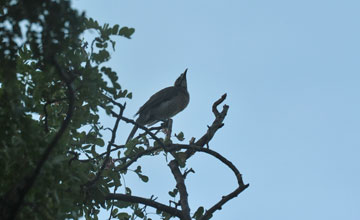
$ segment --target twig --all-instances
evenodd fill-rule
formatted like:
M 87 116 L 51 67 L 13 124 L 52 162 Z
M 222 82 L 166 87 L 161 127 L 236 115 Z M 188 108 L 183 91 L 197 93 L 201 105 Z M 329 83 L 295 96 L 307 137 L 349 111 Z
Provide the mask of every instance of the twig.
M 107 150 L 106 152 L 100 154 L 95 157 L 94 157 L 87 159 L 77 159 L 76 157 L 77 161 L 82 162 L 87 162 L 92 161 L 96 159 L 98 159 L 106 155 L 107 154 Z M 109 151 L 112 152 L 126 147 L 124 146 L 126 145 L 119 145 L 108 143 L 112 145 L 110 146 L 115 146 L 115 148 L 113 148 Z M 67 152 L 73 154 L 77 152 L 69 152 L 71 151 Z
M 132 164 L 135 162 L 141 157 L 145 155 L 148 155 L 160 149 L 162 149 L 162 147 L 160 146 L 156 146 L 158 147 L 154 147 L 150 148 L 138 153 L 133 157 L 132 157 L 130 161 L 123 165 L 120 165 L 118 169 L 117 170 L 117 171 L 121 171 L 126 169 Z M 124 159 L 126 158 L 121 158 Z
M 113 210 L 114 206 L 114 203 L 112 201 L 111 199 L 111 201 L 112 203 L 110 211 L 109 219 L 107 220 L 111 220 Z M 115 194 L 117 189 L 117 185 L 116 187 L 115 185 L 113 193 Z
M 110 102 L 117 106 L 121 109 L 125 108 L 126 104 L 126 102 L 123 104 L 122 104 L 118 102 L 117 102 L 111 98 L 105 95 L 104 95 Z
M 159 125 L 161 126 L 151 127 L 147 129 L 150 131 L 156 130 L 154 131 L 156 132 L 152 134 L 157 135 L 161 130 L 163 127 L 163 125 Z M 137 139 L 142 136 L 147 134 L 147 132 L 143 132 L 145 133 L 141 133 L 134 138 L 132 139 Z
M 186 169 L 183 175 L 183 177 L 185 180 L 187 176 L 191 171 L 191 173 L 195 173 L 195 172 L 191 167 L 190 169 Z
M 107 165 L 108 163 L 109 157 L 110 159 L 111 145 L 112 147 L 115 141 L 116 135 L 116 134 L 120 120 L 121 120 L 126 104 L 123 104 L 125 105 L 120 107 L 120 111 L 115 122 L 114 126 L 112 130 L 112 134 L 111 139 L 108 144 L 107 147 L 106 155 L 101 167 L 100 168 L 96 175 L 94 179 L 89 181 L 85 184 L 83 184 L 87 187 L 89 187 L 91 186 L 98 181 L 103 171 Z
M 150 131 L 150 129 L 145 127 L 146 126 L 141 125 L 133 120 L 130 119 L 122 116 L 120 116 L 122 120 L 126 122 L 126 123 L 130 123 L 137 126 L 143 130 L 149 135 L 156 141 L 160 144 L 159 145 L 163 147 L 163 148 L 167 148 L 166 147 L 163 142 Z M 112 112 L 112 114 L 118 115 L 116 113 Z

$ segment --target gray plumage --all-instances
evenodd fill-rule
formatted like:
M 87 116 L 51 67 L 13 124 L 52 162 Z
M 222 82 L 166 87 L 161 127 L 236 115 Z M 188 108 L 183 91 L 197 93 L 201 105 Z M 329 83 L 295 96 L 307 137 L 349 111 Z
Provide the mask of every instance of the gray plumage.
M 174 116 L 181 111 L 185 109 L 189 102 L 189 94 L 187 90 L 187 84 L 186 77 L 187 69 L 178 77 L 173 86 L 165 88 L 159 91 L 150 97 L 148 101 L 142 106 L 141 106 L 136 115 L 139 115 L 136 122 L 141 125 L 152 125 L 160 121 L 164 121 L 169 119 Z M 126 142 L 127 143 L 132 139 L 136 132 L 138 128 L 137 126 L 134 126 Z

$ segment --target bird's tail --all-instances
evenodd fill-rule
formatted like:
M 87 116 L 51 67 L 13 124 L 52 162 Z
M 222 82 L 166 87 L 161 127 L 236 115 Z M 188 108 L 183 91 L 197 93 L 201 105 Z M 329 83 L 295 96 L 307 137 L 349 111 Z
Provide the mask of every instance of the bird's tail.
M 127 143 L 133 138 L 138 128 L 137 124 L 136 126 L 135 124 L 129 135 L 126 142 Z

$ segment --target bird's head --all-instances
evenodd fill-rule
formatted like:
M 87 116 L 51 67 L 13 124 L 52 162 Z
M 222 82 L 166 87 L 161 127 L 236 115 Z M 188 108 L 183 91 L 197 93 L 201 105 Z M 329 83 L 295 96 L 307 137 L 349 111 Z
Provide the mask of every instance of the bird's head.
M 186 78 L 187 68 L 177 79 L 174 84 L 174 86 L 183 87 L 183 88 L 187 88 L 187 82 Z

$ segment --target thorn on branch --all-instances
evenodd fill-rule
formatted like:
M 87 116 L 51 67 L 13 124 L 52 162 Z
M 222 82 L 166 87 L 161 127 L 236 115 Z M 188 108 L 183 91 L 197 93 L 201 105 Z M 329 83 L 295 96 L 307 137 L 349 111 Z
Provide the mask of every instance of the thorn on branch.
M 190 169 L 186 169 L 183 175 L 183 177 L 185 180 L 187 176 L 191 171 L 191 173 L 195 173 L 195 172 L 191 167 Z
M 169 200 L 169 205 L 171 208 L 171 204 L 174 204 L 174 208 L 178 208 L 176 207 L 180 206 L 180 202 L 176 202 L 171 200 Z

